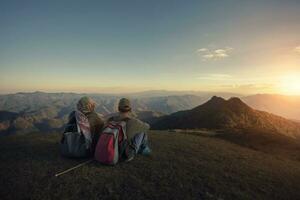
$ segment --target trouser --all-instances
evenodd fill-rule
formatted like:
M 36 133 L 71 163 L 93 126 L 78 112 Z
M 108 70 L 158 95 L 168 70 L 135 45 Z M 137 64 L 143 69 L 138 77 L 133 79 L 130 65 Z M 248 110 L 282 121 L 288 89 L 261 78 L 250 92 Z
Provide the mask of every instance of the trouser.
M 136 154 L 141 153 L 142 150 L 146 147 L 147 147 L 148 143 L 148 138 L 146 133 L 142 132 L 143 133 L 137 133 L 131 140 L 131 144 L 134 149 Z

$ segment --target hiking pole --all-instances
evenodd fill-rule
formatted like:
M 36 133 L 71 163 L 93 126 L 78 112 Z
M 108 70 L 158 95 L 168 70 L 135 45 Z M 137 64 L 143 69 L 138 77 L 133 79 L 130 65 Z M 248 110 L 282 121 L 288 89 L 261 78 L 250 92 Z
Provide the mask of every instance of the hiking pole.
M 55 177 L 57 177 L 69 172 L 75 169 L 85 165 L 93 161 L 93 159 L 89 159 L 91 160 L 86 161 L 71 168 L 59 173 L 55 174 Z

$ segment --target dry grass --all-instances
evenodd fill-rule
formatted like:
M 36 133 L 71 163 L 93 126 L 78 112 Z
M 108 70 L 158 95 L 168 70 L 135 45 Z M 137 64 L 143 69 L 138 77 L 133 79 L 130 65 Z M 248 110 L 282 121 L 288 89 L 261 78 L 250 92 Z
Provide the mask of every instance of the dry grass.
M 139 156 L 130 163 L 121 163 L 114 167 L 104 166 L 97 163 L 92 163 L 60 177 L 56 178 L 54 174 L 73 166 L 84 160 L 63 159 L 58 153 L 57 142 L 60 138 L 59 134 L 44 135 L 38 134 L 32 134 L 21 136 L 0 137 L 0 182 L 0 193 L 1 199 L 300 199 L 300 162 L 282 155 L 273 155 L 241 146 L 220 138 L 177 133 L 171 133 L 160 131 L 153 131 L 149 134 L 153 151 L 152 156 L 148 157 Z

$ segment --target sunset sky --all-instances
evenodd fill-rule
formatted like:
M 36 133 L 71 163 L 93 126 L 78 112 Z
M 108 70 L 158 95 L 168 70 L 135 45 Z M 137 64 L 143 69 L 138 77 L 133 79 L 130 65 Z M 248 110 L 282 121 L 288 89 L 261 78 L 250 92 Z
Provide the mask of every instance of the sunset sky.
M 259 0 L 205 1 L 145 0 L 75 1 L 55 0 L 43 1 L 24 1 L 0 0 L 0 93 L 29 92 L 38 90 L 48 92 L 66 91 L 77 92 L 131 92 L 147 90 L 186 90 L 231 92 L 248 94 L 257 93 L 276 93 L 294 95 L 300 95 L 300 1 L 294 0 L 278 1 Z

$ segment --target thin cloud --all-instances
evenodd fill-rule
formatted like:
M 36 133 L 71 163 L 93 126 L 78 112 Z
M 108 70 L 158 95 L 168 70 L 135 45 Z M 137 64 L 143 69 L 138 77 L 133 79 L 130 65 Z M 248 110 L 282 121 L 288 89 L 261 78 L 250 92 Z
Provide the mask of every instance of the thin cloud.
M 220 59 L 224 58 L 229 57 L 233 49 L 234 48 L 228 47 L 224 48 L 215 49 L 201 48 L 196 50 L 196 51 L 203 59 L 204 60 L 213 60 Z
M 205 75 L 198 76 L 197 79 L 206 80 L 218 81 L 231 80 L 233 77 L 231 75 L 227 74 L 203 74 Z
M 272 93 L 276 91 L 276 85 L 271 83 L 256 83 L 258 84 L 252 83 L 254 84 L 230 84 L 220 85 L 219 88 L 222 91 L 230 91 L 240 93 L 265 93 L 267 92 Z
M 202 55 L 202 57 L 207 59 L 214 58 L 214 54 L 206 54 Z
M 222 54 L 226 53 L 226 50 L 222 49 L 219 49 L 215 50 L 215 53 L 218 54 Z
M 206 48 L 201 48 L 196 50 L 198 51 L 196 52 L 204 52 L 209 50 Z
M 274 88 L 275 85 L 273 84 L 267 84 L 260 83 L 256 84 L 234 84 L 222 85 L 221 87 L 233 89 L 249 90 L 256 89 L 254 90 L 265 89 L 269 89 Z

